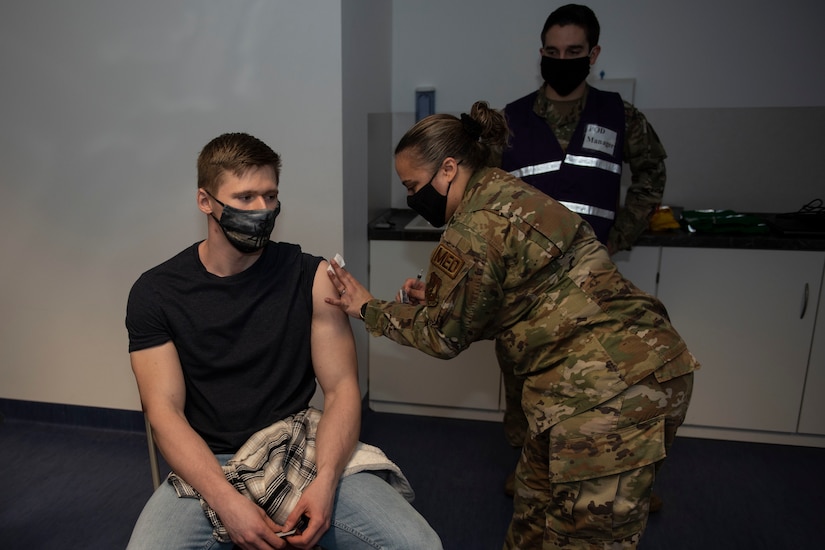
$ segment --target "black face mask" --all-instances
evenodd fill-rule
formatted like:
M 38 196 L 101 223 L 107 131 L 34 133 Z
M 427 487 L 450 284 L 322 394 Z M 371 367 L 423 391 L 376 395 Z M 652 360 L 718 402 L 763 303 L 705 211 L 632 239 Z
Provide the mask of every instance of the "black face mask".
M 590 55 L 572 59 L 561 59 L 542 56 L 541 61 L 541 73 L 544 80 L 560 97 L 565 97 L 571 93 L 586 79 L 590 71 Z
M 280 200 L 276 209 L 244 210 L 235 208 L 225 204 L 216 198 L 207 191 L 207 192 L 223 209 L 220 219 L 211 214 L 219 224 L 228 241 L 239 251 L 245 253 L 255 252 L 261 249 L 268 243 L 270 235 L 274 228 L 276 218 L 280 212 L 281 206 Z
M 448 186 L 447 195 L 442 195 L 432 186 L 432 182 L 438 172 L 437 170 L 425 186 L 421 188 L 414 194 L 407 197 L 407 206 L 419 214 L 434 227 L 442 227 L 446 222 L 447 197 L 452 181 Z

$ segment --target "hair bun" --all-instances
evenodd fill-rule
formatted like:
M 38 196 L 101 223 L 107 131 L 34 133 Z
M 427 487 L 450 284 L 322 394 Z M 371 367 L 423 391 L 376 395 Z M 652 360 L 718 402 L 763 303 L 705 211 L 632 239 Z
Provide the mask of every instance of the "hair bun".
M 464 131 L 468 134 L 472 141 L 478 141 L 482 134 L 482 125 L 475 119 L 463 112 L 460 117 L 460 118 Z

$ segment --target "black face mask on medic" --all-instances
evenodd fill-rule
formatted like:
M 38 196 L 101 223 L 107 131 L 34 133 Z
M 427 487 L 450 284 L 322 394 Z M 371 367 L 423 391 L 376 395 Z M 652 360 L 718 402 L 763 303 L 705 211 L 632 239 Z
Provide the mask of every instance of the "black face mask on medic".
M 240 252 L 249 253 L 262 249 L 268 242 L 275 225 L 275 220 L 281 209 L 280 200 L 276 209 L 242 210 L 225 204 L 206 191 L 223 209 L 220 220 L 212 213 L 212 217 L 218 222 L 228 241 Z
M 438 173 L 438 169 L 426 184 L 415 193 L 407 197 L 407 203 L 408 207 L 415 211 L 434 227 L 442 227 L 446 222 L 446 217 L 447 197 L 452 181 L 448 185 L 447 194 L 442 195 L 433 187 L 432 182 Z

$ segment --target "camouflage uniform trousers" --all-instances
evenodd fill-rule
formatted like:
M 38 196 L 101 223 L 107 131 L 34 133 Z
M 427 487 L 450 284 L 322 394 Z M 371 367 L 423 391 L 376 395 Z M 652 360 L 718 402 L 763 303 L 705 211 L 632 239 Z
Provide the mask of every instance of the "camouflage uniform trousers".
M 524 379 L 516 376 L 513 372 L 502 367 L 502 377 L 505 394 L 505 408 L 503 422 L 505 437 L 508 443 L 515 448 L 521 448 L 528 433 L 528 423 L 521 405 L 521 399 Z
M 605 403 L 585 413 L 566 419 L 534 438 L 527 438 L 517 467 L 513 517 L 506 536 L 504 549 L 623 550 L 636 549 L 647 522 L 650 496 L 656 473 L 665 457 L 686 414 L 693 387 L 693 373 L 659 383 L 653 374 Z

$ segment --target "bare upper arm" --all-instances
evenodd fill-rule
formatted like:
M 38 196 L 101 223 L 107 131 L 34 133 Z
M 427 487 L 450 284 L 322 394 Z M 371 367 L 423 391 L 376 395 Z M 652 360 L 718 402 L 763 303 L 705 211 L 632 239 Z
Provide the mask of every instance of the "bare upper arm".
M 135 376 L 144 410 L 148 413 L 152 409 L 158 407 L 170 407 L 182 415 L 185 402 L 185 385 L 179 358 L 174 344 L 170 341 L 162 345 L 130 353 L 130 359 L 133 372 Z
M 317 268 L 314 280 L 312 293 L 313 297 L 312 332 L 311 336 L 312 356 L 316 377 L 325 394 L 335 390 L 341 383 L 354 383 L 357 387 L 357 360 L 354 339 L 348 316 L 339 308 L 326 303 L 324 297 L 335 296 L 337 292 L 326 271 L 328 265 L 327 261 L 322 261 Z

